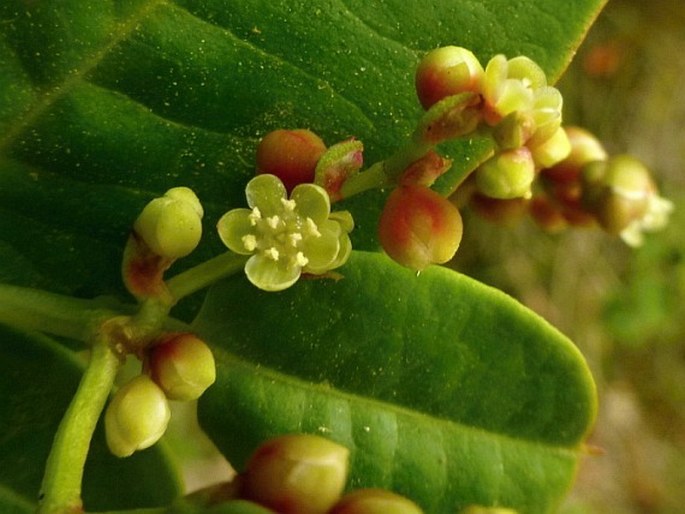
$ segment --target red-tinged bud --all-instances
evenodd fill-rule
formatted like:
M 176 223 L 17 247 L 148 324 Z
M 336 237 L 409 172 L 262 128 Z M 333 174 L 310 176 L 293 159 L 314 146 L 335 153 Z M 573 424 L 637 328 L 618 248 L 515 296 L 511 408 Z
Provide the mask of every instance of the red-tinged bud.
M 608 156 L 606 151 L 598 139 L 588 131 L 579 127 L 571 126 L 563 129 L 566 133 L 571 147 L 570 152 L 566 158 L 550 167 L 544 167 L 541 171 L 542 178 L 549 181 L 560 182 L 565 182 L 578 181 L 582 167 L 587 164 L 594 161 L 602 161 L 606 160 Z
M 363 164 L 363 146 L 362 142 L 354 139 L 351 139 L 331 146 L 321 157 L 316 165 L 314 182 L 325 189 L 330 198 L 331 202 L 342 200 L 343 197 L 341 191 L 343 185 L 349 178 L 357 173 Z
M 453 161 L 445 158 L 431 149 L 426 155 L 411 164 L 401 175 L 398 182 L 401 185 L 417 185 L 429 187 L 435 182 L 435 180 L 450 169 Z
M 461 216 L 453 204 L 431 189 L 421 186 L 400 186 L 389 196 L 379 221 L 379 239 L 385 251 L 392 259 L 406 267 L 416 270 L 421 270 L 432 264 L 441 264 L 450 260 L 456 252 L 461 240 L 463 228 Z
M 412 501 L 404 497 L 389 491 L 380 489 L 371 488 L 357 490 L 347 494 L 329 511 L 329 514 L 422 514 L 423 511 Z
M 208 345 L 192 334 L 184 333 L 168 336 L 161 342 L 153 346 L 151 350 L 148 363 L 150 376 L 161 388 L 169 399 L 180 401 L 190 401 L 199 398 L 209 386 L 214 383 L 216 376 L 215 363 L 213 355 Z
M 418 97 L 424 109 L 428 109 L 434 104 L 446 97 L 466 92 L 480 93 L 480 84 L 484 71 L 479 61 L 472 52 L 463 48 L 454 46 L 447 46 L 429 52 L 421 61 L 416 71 L 415 82 Z
M 261 141 L 258 146 L 256 156 L 257 174 L 271 174 L 277 176 L 283 183 L 289 193 L 298 184 L 314 182 L 316 165 L 326 150 L 324 142 L 314 133 L 306 129 L 296 129 L 292 130 L 280 129 L 268 133 Z
M 344 488 L 347 476 L 349 451 L 345 447 L 318 436 L 303 434 L 290 434 L 273 439 L 263 444 L 251 457 L 242 476 L 243 482 L 243 497 L 274 510 L 281 514 L 324 514 L 338 501 Z

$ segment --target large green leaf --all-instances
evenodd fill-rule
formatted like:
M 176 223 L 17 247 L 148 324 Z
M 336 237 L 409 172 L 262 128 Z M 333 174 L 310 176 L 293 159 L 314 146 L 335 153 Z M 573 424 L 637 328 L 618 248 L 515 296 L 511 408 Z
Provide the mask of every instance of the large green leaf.
M 4 399 L 0 405 L 0 512 L 7 513 L 34 512 L 46 459 L 58 425 L 77 386 L 84 365 L 70 352 L 54 341 L 45 337 L 17 332 L 0 325 L 0 398 Z M 99 429 L 94 440 L 86 467 L 84 487 L 84 503 L 89 510 L 99 510 L 164 505 L 180 494 L 180 483 L 174 467 L 161 446 L 138 454 L 126 460 L 117 459 L 110 454 L 105 445 L 103 431 Z
M 548 512 L 569 487 L 596 407 L 594 385 L 584 360 L 571 342 L 531 312 L 502 293 L 444 268 L 430 268 L 418 276 L 377 254 L 356 253 L 343 269 L 344 280 L 308 280 L 281 294 L 265 293 L 251 287 L 243 277 L 225 281 L 211 290 L 193 328 L 217 347 L 219 380 L 200 401 L 200 421 L 225 454 L 239 468 L 259 442 L 276 434 L 299 431 L 318 433 L 338 441 L 352 449 L 352 485 L 391 487 L 419 501 L 431 513 L 450 513 L 469 503 L 515 507 L 526 513 Z
M 458 0 L 365 2 L 360 0 L 319 0 L 276 2 L 257 0 L 4 0 L 0 4 L 0 260 L 1 280 L 87 296 L 108 293 L 123 294 L 117 269 L 125 235 L 134 217 L 149 198 L 176 184 L 193 186 L 207 206 L 206 226 L 209 232 L 222 212 L 243 203 L 242 187 L 252 172 L 254 148 L 259 137 L 272 128 L 304 126 L 320 132 L 329 144 L 354 134 L 365 142 L 367 163 L 386 157 L 410 130 L 421 112 L 413 92 L 413 70 L 422 51 L 453 43 L 471 48 L 484 60 L 496 53 L 526 54 L 537 60 L 554 80 L 561 73 L 604 0 Z M 350 203 L 358 221 L 354 237 L 358 247 L 374 248 L 377 195 L 369 194 Z M 457 167 L 465 168 L 481 157 L 487 146 L 473 142 L 451 147 Z M 217 252 L 218 239 L 212 234 L 186 265 Z

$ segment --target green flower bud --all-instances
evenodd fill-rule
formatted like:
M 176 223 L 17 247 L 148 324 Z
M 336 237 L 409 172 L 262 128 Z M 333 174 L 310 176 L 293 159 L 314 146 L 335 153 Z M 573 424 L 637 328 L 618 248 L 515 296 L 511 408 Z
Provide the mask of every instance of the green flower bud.
M 201 340 L 192 334 L 185 333 L 173 335 L 152 347 L 149 358 L 149 370 L 151 378 L 158 384 L 170 400 L 189 401 L 199 398 L 209 386 L 214 383 L 216 376 L 216 368 L 213 355 L 209 347 Z
M 564 129 L 559 127 L 553 135 L 537 146 L 530 146 L 531 153 L 535 164 L 538 168 L 548 168 L 567 158 L 571 151 L 571 144 Z
M 134 230 L 154 253 L 165 258 L 172 259 L 183 257 L 193 251 L 199 243 L 202 233 L 202 226 L 201 221 L 203 214 L 202 206 L 193 191 L 185 187 L 176 187 L 166 192 L 164 196 L 154 199 L 146 205 L 134 224 Z
M 314 182 L 316 165 L 326 150 L 326 146 L 319 136 L 307 129 L 298 129 L 290 130 L 280 129 L 268 133 L 259 143 L 256 154 L 257 174 L 271 174 L 277 176 L 284 184 L 289 193 L 292 189 L 299 184 Z
M 329 511 L 329 514 L 422 514 L 423 511 L 413 502 L 402 496 L 386 490 L 372 488 L 370 489 L 360 489 L 347 494 Z
M 139 375 L 118 390 L 109 404 L 105 414 L 105 421 L 106 441 L 111 452 L 118 457 L 126 457 L 131 455 L 136 451 L 150 447 L 160 439 L 166 430 L 170 417 L 170 409 L 163 391 L 146 375 Z
M 324 514 L 340 499 L 347 477 L 349 452 L 345 447 L 318 436 L 302 434 L 291 434 L 272 439 L 261 446 L 249 459 L 243 477 L 243 497 L 256 502 L 283 514 Z
M 476 184 L 479 192 L 492 198 L 507 199 L 530 196 L 532 183 L 535 177 L 535 167 L 531 152 L 525 147 L 517 149 L 504 151 L 487 160 L 475 173 Z
M 418 97 L 424 109 L 428 109 L 434 104 L 447 97 L 466 92 L 480 93 L 480 84 L 484 71 L 476 56 L 470 51 L 460 47 L 452 46 L 446 46 L 429 52 L 421 61 L 416 71 L 415 84 Z
M 458 248 L 462 237 L 463 227 L 460 213 L 452 203 L 434 191 L 424 186 L 406 185 L 395 189 L 388 198 L 379 221 L 378 231 L 380 243 L 387 254 L 399 264 L 415 270 L 421 270 L 432 264 L 441 264 L 450 260 Z

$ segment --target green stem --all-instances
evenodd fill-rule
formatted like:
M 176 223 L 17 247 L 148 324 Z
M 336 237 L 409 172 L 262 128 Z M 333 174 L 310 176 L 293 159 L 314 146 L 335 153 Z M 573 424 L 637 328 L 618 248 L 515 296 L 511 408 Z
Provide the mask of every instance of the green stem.
M 347 198 L 368 190 L 381 188 L 393 184 L 402 172 L 411 164 L 425 155 L 432 147 L 431 145 L 418 142 L 411 138 L 407 143 L 394 154 L 387 159 L 374 164 L 364 171 L 350 177 L 343 185 L 341 189 L 341 194 L 343 198 Z
M 234 274 L 243 269 L 248 256 L 241 255 L 230 252 L 226 252 L 185 271 L 173 277 L 167 281 L 167 286 L 169 291 L 175 302 L 179 301 L 180 299 L 208 286 L 220 279 Z
M 343 199 L 345 199 L 368 190 L 381 188 L 389 183 L 385 174 L 384 165 L 386 161 L 382 161 L 376 163 L 364 171 L 351 176 L 343 184 L 340 192 Z
M 30 288 L 0 284 L 0 322 L 28 330 L 35 330 L 82 341 L 88 341 L 94 330 L 104 320 L 121 313 L 110 309 L 101 307 L 94 301 L 73 298 Z
M 92 437 L 99 418 L 112 387 L 121 362 L 106 342 L 99 340 L 93 346 L 90 361 L 74 397 L 61 422 L 54 440 L 47 462 L 42 487 L 42 501 L 37 514 L 69 514 L 82 512 L 81 486 L 84 468 Z

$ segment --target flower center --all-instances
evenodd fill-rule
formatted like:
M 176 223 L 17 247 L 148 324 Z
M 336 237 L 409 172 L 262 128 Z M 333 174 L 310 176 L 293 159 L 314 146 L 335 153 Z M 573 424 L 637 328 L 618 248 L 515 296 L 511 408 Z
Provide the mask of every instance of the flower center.
M 282 199 L 283 210 L 278 214 L 265 217 L 258 208 L 254 207 L 249 215 L 249 222 L 254 228 L 254 232 L 242 237 L 243 246 L 247 251 L 260 253 L 274 262 L 280 262 L 288 266 L 295 266 L 304 267 L 309 263 L 309 259 L 305 256 L 302 246 L 305 239 L 322 237 L 316 222 L 309 217 L 303 217 L 297 211 L 297 205 L 295 200 Z

